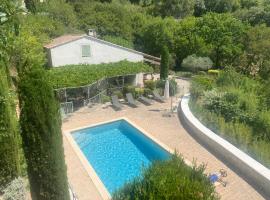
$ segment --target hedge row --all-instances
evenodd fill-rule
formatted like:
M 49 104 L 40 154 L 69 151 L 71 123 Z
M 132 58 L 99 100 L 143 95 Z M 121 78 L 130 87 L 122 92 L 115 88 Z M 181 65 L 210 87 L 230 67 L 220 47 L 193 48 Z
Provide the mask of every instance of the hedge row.
M 50 69 L 48 73 L 49 79 L 55 89 L 69 87 L 74 87 L 87 85 L 92 83 L 103 78 L 124 75 L 134 74 L 142 72 L 152 72 L 152 68 L 150 66 L 143 63 L 136 63 L 125 61 L 121 61 L 117 63 L 102 64 L 94 65 L 73 65 L 56 68 Z

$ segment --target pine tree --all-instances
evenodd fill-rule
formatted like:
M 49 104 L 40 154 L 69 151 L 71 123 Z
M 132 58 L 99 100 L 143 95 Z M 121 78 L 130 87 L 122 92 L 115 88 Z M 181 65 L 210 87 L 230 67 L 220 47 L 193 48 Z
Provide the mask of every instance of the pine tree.
M 53 90 L 47 79 L 45 70 L 41 67 L 32 67 L 32 69 L 19 74 L 20 79 L 18 84 L 21 112 L 20 119 L 21 131 L 23 142 L 23 146 L 25 154 L 32 198 L 34 200 L 69 200 L 68 186 L 67 182 L 66 169 L 64 158 L 61 129 L 61 121 L 59 111 L 59 105 L 56 100 Z

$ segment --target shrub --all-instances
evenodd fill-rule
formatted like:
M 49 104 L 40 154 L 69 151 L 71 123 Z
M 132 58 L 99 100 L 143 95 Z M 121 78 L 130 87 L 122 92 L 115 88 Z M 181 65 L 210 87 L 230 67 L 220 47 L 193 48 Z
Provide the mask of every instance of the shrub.
M 59 105 L 56 101 L 52 86 L 48 82 L 47 76 L 44 76 L 45 70 L 41 67 L 33 67 L 32 69 L 23 71 L 19 75 L 20 78 L 18 86 L 19 95 L 21 110 L 20 117 L 21 133 L 23 141 L 23 147 L 26 159 L 32 199 L 45 200 L 69 200 L 69 196 L 66 171 L 63 148 L 61 128 L 61 122 Z
M 18 124 L 15 111 L 15 106 L 14 97 L 9 87 L 9 84 L 4 67 L 0 65 L 0 153 L 1 157 L 0 162 L 0 187 L 4 186 L 12 180 L 18 175 L 19 171 L 19 159 L 18 142 L 19 144 L 18 137 Z
M 144 91 L 143 95 L 147 97 L 147 96 L 152 95 L 152 90 L 148 89 L 149 88 L 144 88 Z
M 220 71 L 218 70 L 208 70 L 208 74 L 211 75 L 217 75 L 215 76 L 219 75 Z
M 174 79 L 170 79 L 169 82 L 169 90 L 170 96 L 175 96 L 177 94 L 178 90 L 178 86 L 175 80 Z M 162 90 L 164 90 L 165 86 L 166 80 L 158 80 L 156 83 L 156 88 L 158 88 Z
M 134 97 L 135 93 L 135 86 L 132 86 L 128 85 L 130 86 L 125 86 L 123 89 L 123 94 L 126 95 L 127 93 L 131 93 Z
M 200 71 L 196 73 L 199 75 L 206 75 L 206 72 L 204 71 Z
M 101 101 L 102 103 L 106 103 L 111 101 L 111 98 L 109 96 L 103 95 L 101 97 Z
M 98 80 L 109 77 L 124 75 L 136 74 L 142 72 L 152 72 L 152 68 L 148 65 L 141 63 L 136 63 L 125 61 L 121 61 L 117 63 L 102 64 L 94 65 L 73 65 L 55 68 L 48 70 L 49 79 L 55 89 L 59 88 L 72 87 L 88 85 Z
M 22 178 L 17 178 L 13 180 L 4 190 L 3 200 L 26 200 L 26 191 L 24 182 Z
M 119 99 L 123 99 L 124 97 L 123 93 L 122 92 L 118 90 L 119 91 L 114 91 L 112 95 L 114 95 L 118 97 Z
M 206 76 L 196 75 L 198 76 L 194 76 L 192 80 L 194 82 L 200 85 L 204 88 L 206 89 L 204 90 L 211 90 L 213 87 L 214 83 L 214 79 L 210 78 L 212 77 Z
M 198 57 L 195 55 L 191 55 L 189 56 L 183 60 L 182 65 L 183 68 L 191 71 L 196 72 L 200 70 L 207 70 L 213 67 L 213 63 L 210 58 L 206 57 Z
M 135 88 L 135 93 L 134 98 L 136 98 L 136 99 L 143 95 L 144 93 L 144 89 L 142 88 Z
M 193 74 L 192 72 L 184 72 L 180 71 L 176 73 L 176 76 L 187 78 L 191 78 Z
M 125 96 L 127 93 L 131 93 L 135 99 L 136 98 L 137 98 L 143 95 L 144 94 L 144 90 L 143 88 L 139 88 L 134 86 L 126 86 L 125 88 L 124 86 L 123 92 Z
M 252 79 L 236 72 L 232 69 L 226 69 L 225 71 L 221 71 L 217 77 L 212 77 L 211 81 L 213 81 L 211 88 L 208 80 L 210 76 L 198 76 L 194 77 L 191 87 L 191 108 L 194 113 L 204 124 L 215 132 L 221 135 L 240 148 L 261 162 L 269 166 L 270 162 L 269 152 L 263 148 L 270 147 L 270 116 L 267 104 L 267 90 L 269 86 L 262 84 L 257 80 Z
M 146 80 L 144 83 L 144 87 L 148 89 L 153 90 L 156 88 L 156 82 L 152 80 Z
M 113 195 L 113 200 L 134 200 L 141 199 L 139 200 L 160 199 L 185 199 L 196 200 L 203 199 L 214 200 L 219 199 L 216 194 L 214 187 L 204 173 L 205 166 L 201 165 L 192 167 L 187 166 L 182 158 L 174 154 L 171 159 L 166 161 L 157 161 L 152 164 L 149 168 L 144 170 L 142 177 L 134 180 L 127 184 L 121 189 Z

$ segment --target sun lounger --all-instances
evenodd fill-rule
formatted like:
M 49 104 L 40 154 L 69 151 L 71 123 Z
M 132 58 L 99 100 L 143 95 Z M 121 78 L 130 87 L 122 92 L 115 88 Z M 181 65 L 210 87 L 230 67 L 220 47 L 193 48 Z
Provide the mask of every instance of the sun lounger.
M 122 108 L 122 105 L 119 101 L 118 97 L 115 95 L 114 95 L 111 97 L 112 101 L 112 106 L 119 110 L 123 109 Z
M 159 95 L 160 94 L 156 91 L 153 91 L 154 100 L 155 98 L 156 100 L 161 102 L 165 102 L 165 98 Z
M 151 101 L 152 100 L 143 96 L 142 96 L 138 98 L 140 99 L 139 100 L 148 105 L 152 105 L 154 103 Z
M 130 105 L 134 107 L 137 107 L 138 105 L 138 104 L 134 99 L 131 93 L 127 93 L 126 96 L 127 100 L 129 104 Z
M 209 175 L 208 177 L 211 183 L 215 185 L 215 186 L 219 186 L 217 185 L 222 184 L 225 188 L 227 184 L 227 182 L 222 179 L 227 176 L 227 172 L 225 170 L 221 169 L 218 173 L 214 173 Z

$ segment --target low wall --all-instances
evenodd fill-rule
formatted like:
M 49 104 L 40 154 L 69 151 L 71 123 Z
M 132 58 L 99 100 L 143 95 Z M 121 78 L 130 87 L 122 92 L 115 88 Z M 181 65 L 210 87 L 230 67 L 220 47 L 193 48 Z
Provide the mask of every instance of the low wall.
M 188 105 L 190 96 L 187 94 L 182 98 L 180 108 L 180 117 L 181 119 L 187 127 L 191 134 L 195 136 L 198 140 L 200 142 L 208 148 L 213 153 L 230 165 L 234 170 L 248 182 L 252 185 L 261 193 L 267 198 L 265 199 L 270 199 L 270 170 L 237 148 L 227 141 L 216 134 L 206 127 L 194 116 L 190 110 Z

